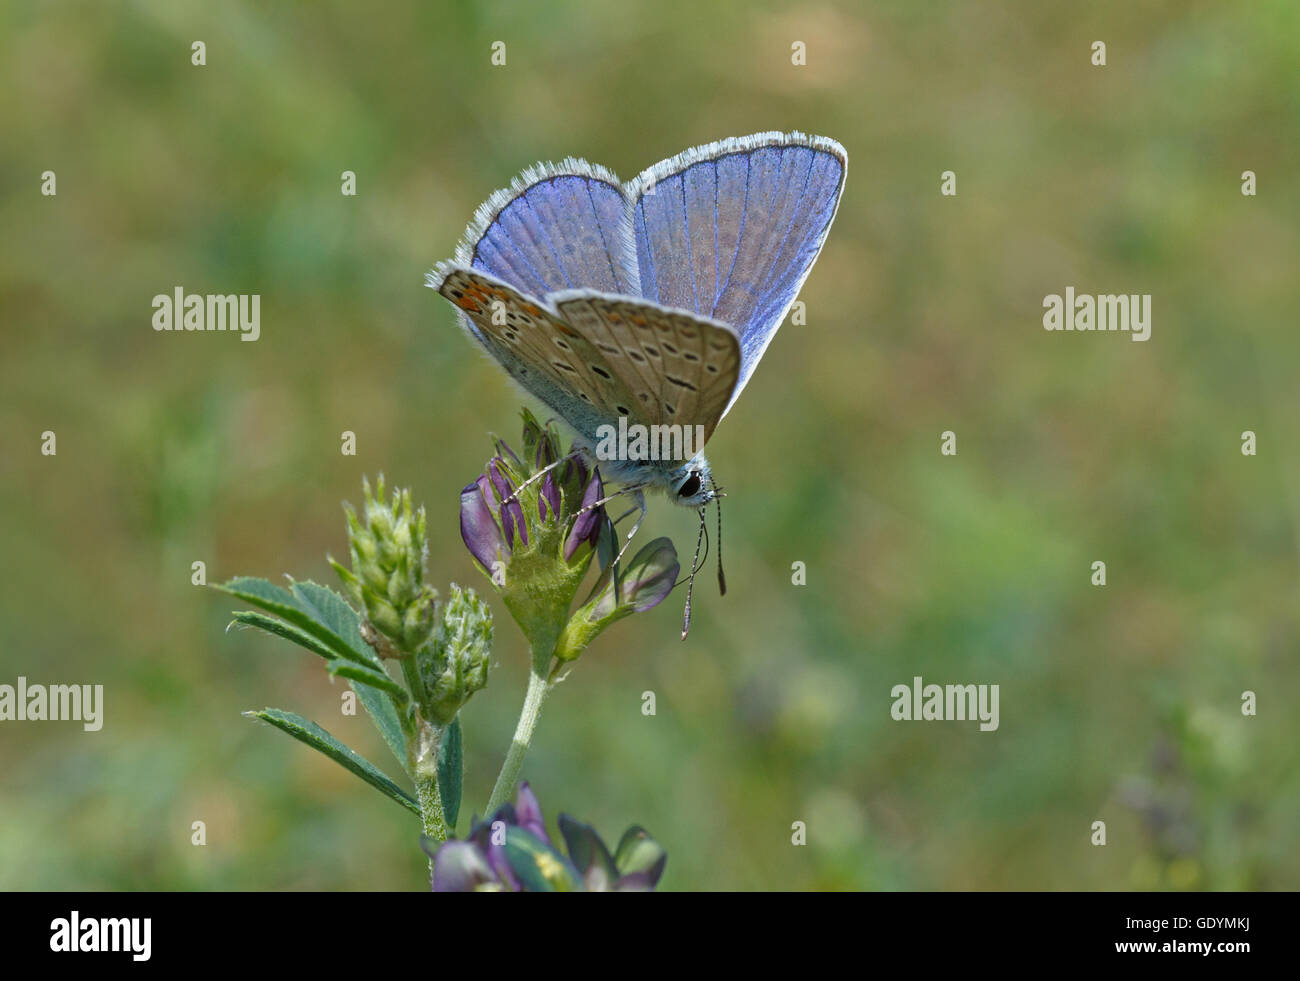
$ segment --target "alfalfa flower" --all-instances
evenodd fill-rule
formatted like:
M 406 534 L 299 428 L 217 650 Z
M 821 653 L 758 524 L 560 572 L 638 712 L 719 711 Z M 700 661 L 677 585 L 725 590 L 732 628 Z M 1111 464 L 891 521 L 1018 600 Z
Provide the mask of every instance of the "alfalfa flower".
M 436 629 L 430 641 L 416 653 L 416 662 L 423 689 L 423 713 L 434 725 L 444 726 L 450 723 L 467 700 L 487 683 L 493 628 L 491 611 L 472 589 L 464 589 L 452 583 L 446 601 L 441 608 Z
M 543 704 L 565 664 L 574 659 L 605 627 L 632 613 L 653 608 L 672 590 L 679 568 L 674 547 L 665 537 L 643 548 L 623 571 L 614 560 L 617 536 L 604 508 L 606 490 L 597 468 L 589 469 L 579 453 L 562 454 L 556 429 L 543 426 L 525 409 L 521 456 L 499 439 L 494 441 L 495 453 L 480 476 L 462 491 L 460 501 L 461 534 L 476 563 L 491 581 L 530 644 L 532 657 L 527 693 L 511 745 L 486 808 L 490 814 L 503 804 L 513 790 Z M 573 615 L 570 611 L 594 557 L 600 555 L 601 574 L 586 604 Z
M 558 435 L 552 428 L 544 428 L 525 409 L 522 457 L 500 439 L 494 441 L 495 454 L 482 472 L 460 495 L 460 528 L 465 545 L 533 644 L 551 647 L 567 619 L 571 605 L 608 521 L 603 504 L 604 486 L 599 474 L 577 458 L 561 459 Z
M 360 515 L 349 505 L 345 504 L 349 530 L 349 548 L 352 560 L 351 570 L 331 558 L 330 561 L 353 601 L 363 612 L 371 631 L 367 638 L 382 655 L 417 651 L 431 638 L 436 622 L 437 591 L 425 583 L 426 521 L 424 509 L 413 510 L 409 489 L 394 490 L 391 500 L 386 500 L 384 477 L 380 474 L 373 495 L 368 481 L 363 480 L 363 507 Z
M 601 632 L 615 622 L 636 612 L 645 612 L 661 603 L 675 586 L 680 569 L 675 549 L 670 540 L 660 537 L 643 546 L 622 572 L 611 566 L 607 566 L 588 601 L 571 616 L 557 645 L 556 656 L 561 662 L 573 660 Z
M 520 785 L 515 805 L 505 803 L 486 820 L 476 823 L 467 839 L 446 842 L 435 850 L 427 839 L 421 842 L 434 861 L 433 890 L 439 892 L 495 891 L 529 892 L 548 891 L 653 891 L 662 876 L 668 858 L 664 849 L 639 826 L 629 827 L 612 852 L 592 827 L 563 813 L 557 821 L 565 849 L 558 847 L 547 834 L 540 806 L 526 781 Z

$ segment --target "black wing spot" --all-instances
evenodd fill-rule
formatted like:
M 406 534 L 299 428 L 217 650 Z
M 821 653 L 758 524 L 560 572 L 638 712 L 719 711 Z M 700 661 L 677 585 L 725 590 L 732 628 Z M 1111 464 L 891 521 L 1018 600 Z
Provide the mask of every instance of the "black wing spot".
M 560 370 L 566 371 L 573 374 L 577 373 L 573 367 L 567 363 L 557 360 L 552 362 L 553 366 Z
M 645 364 L 647 359 L 638 351 L 629 349 L 627 353 L 630 358 L 635 362 L 639 364 Z
M 609 373 L 599 366 L 593 364 L 590 366 L 592 371 L 598 375 L 606 379 L 611 379 L 612 377 Z
M 666 412 L 669 416 L 675 415 L 676 411 L 676 407 L 668 403 L 664 403 L 664 407 Z
M 653 346 L 647 345 L 642 347 L 645 353 L 655 358 L 661 357 L 659 350 Z
M 691 391 L 698 391 L 698 388 L 693 384 L 685 380 L 672 376 L 665 376 L 667 381 L 676 386 Z
M 557 337 L 554 338 L 554 342 L 557 346 L 566 351 L 570 350 L 570 346 L 562 338 Z
M 671 354 L 675 355 L 679 353 L 677 348 L 669 342 L 665 341 L 662 346 L 663 346 L 664 350 Z
M 583 400 L 589 404 L 593 403 L 591 399 L 584 391 L 579 390 L 577 393 Z
M 626 416 L 630 414 L 630 410 L 626 407 L 619 404 L 616 408 L 620 415 Z
M 707 364 L 705 367 L 708 372 L 715 374 L 717 374 L 719 370 L 716 365 L 711 364 Z
M 693 352 L 688 351 L 683 353 L 683 357 L 688 361 L 693 362 L 698 362 L 700 359 L 698 355 Z
M 607 355 L 617 356 L 621 356 L 622 352 L 618 347 L 601 342 L 597 342 L 597 348 Z

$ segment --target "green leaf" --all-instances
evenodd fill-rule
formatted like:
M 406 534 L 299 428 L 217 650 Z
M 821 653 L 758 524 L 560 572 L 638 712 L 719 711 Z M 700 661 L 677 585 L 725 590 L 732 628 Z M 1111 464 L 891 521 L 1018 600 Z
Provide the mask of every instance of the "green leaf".
M 260 711 L 250 711 L 243 713 L 246 717 L 260 719 L 276 727 L 327 756 L 415 814 L 420 815 L 419 805 L 411 795 L 400 787 L 374 765 L 341 742 L 315 723 L 295 714 L 277 709 L 268 708 Z
M 408 768 L 406 757 L 406 741 L 396 709 L 388 696 L 367 685 L 349 681 L 350 685 L 393 754 L 405 772 Z
M 346 642 L 358 660 L 378 667 L 382 661 L 361 635 L 359 615 L 343 597 L 328 587 L 309 581 L 293 581 L 291 588 L 304 608 L 315 612 L 319 621 Z
M 454 831 L 458 816 L 462 797 L 463 766 L 462 735 L 460 720 L 458 715 L 447 728 L 439 748 L 438 771 L 439 787 L 445 816 L 448 827 Z
M 581 890 L 578 874 L 569 861 L 560 855 L 531 833 L 517 826 L 510 826 L 506 828 L 505 856 L 512 870 L 525 890 L 536 892 L 562 892 Z
M 339 659 L 331 661 L 329 673 L 390 694 L 397 698 L 399 704 L 405 705 L 409 698 L 406 690 L 386 673 Z
M 303 601 L 300 597 L 264 579 L 249 577 L 238 577 L 214 587 L 231 594 L 283 619 L 319 640 L 336 655 L 355 662 L 372 666 L 377 662 L 373 652 L 357 650 L 329 622 L 339 612 L 336 608 L 328 614 L 318 610 L 312 603 Z M 356 615 L 352 612 L 352 632 L 359 638 Z M 349 633 L 344 627 L 344 635 Z
M 328 660 L 333 660 L 338 656 L 324 644 L 305 631 L 286 622 L 264 614 L 253 611 L 239 611 L 234 614 L 234 621 L 242 625 L 257 628 L 290 641 Z
M 214 587 L 249 602 L 288 621 L 279 631 L 270 625 L 275 621 L 259 622 L 255 625 L 303 645 L 302 633 L 312 638 L 319 646 L 307 648 L 325 656 L 320 647 L 331 652 L 330 657 L 342 657 L 349 661 L 382 670 L 382 664 L 361 638 L 357 613 L 340 597 L 326 588 L 314 583 L 294 583 L 295 592 L 291 592 L 260 578 L 239 577 Z M 349 679 L 349 683 L 404 771 L 407 767 L 405 739 L 397 712 L 387 695 L 368 685 Z M 237 621 L 245 615 L 236 613 Z

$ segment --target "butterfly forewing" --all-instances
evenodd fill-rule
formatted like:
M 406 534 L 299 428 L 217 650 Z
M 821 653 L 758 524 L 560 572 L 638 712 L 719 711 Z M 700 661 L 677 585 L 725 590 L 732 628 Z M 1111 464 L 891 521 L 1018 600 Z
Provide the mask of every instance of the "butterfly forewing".
M 498 191 L 478 211 L 457 251 L 457 262 L 492 274 L 527 294 L 542 296 L 558 290 L 584 288 L 635 294 L 640 290 L 635 270 L 628 270 L 625 197 L 613 173 L 578 160 L 569 160 L 558 166 L 540 165 L 525 172 L 508 190 Z
M 615 405 L 632 406 L 635 398 L 611 367 L 603 353 L 577 330 L 565 322 L 543 302 L 519 293 L 511 286 L 479 271 L 453 264 L 445 269 L 438 291 L 458 307 L 471 322 L 475 334 L 518 382 L 560 414 L 572 427 L 589 440 L 597 439 L 597 426 L 617 419 Z

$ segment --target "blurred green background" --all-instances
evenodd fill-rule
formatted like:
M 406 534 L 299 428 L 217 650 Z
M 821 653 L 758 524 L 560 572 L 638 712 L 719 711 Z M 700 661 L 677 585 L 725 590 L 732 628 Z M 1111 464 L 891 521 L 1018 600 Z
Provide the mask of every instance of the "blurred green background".
M 808 325 L 786 325 L 708 451 L 727 497 L 727 597 L 705 577 L 689 642 L 678 641 L 681 595 L 603 635 L 548 704 L 526 770 L 548 814 L 576 813 L 611 838 L 638 821 L 670 850 L 664 889 L 1263 889 L 1300 887 L 1297 618 L 1300 499 L 1297 272 L 1300 262 L 1300 13 L 1294 3 L 764 3 L 630 0 L 620 3 L 19 3 L 0 7 L 0 330 L 1 683 L 103 683 L 104 730 L 67 723 L 0 723 L 0 887 L 12 889 L 421 889 L 428 883 L 413 818 L 322 757 L 238 712 L 271 704 L 307 715 L 394 771 L 366 716 L 346 717 L 316 658 L 263 636 L 224 630 L 236 601 L 190 584 L 191 562 L 205 560 L 210 582 L 240 574 L 331 579 L 324 553 L 346 554 L 341 505 L 380 469 L 430 509 L 430 579 L 483 585 L 458 538 L 456 496 L 489 456 L 489 430 L 517 440 L 519 396 L 454 327 L 453 310 L 423 285 L 423 272 L 450 253 L 477 203 L 533 161 L 579 154 L 627 176 L 690 145 L 761 130 L 797 128 L 841 140 L 852 162 L 839 218 L 804 292 Z M 467 812 L 482 807 L 512 731 L 527 671 L 521 639 L 500 605 L 492 684 L 466 708 Z M 153 332 L 151 297 L 175 289 L 262 294 L 262 339 Z M 1044 332 L 1042 298 L 1065 290 L 1153 294 L 1153 339 Z M 891 721 L 889 689 L 918 675 L 937 683 L 1000 683 L 1001 727 Z M 693 547 L 694 516 L 656 500 L 646 530 Z M 1109 586 L 1090 586 L 1092 561 L 1107 561 Z M 957 432 L 958 456 L 940 456 L 940 432 Z M 958 196 L 939 195 L 942 171 L 957 172 Z M 356 171 L 358 196 L 340 195 L 341 171 Z M 1240 714 L 1245 689 L 1259 693 L 1258 717 Z M 42 431 L 57 432 L 57 457 L 39 454 Z M 1258 197 L 1239 193 L 1245 169 L 1258 173 Z M 40 195 L 42 171 L 57 172 L 57 197 Z M 190 845 L 192 821 L 207 822 L 207 847 Z M 1107 42 L 1108 65 L 1090 65 L 1092 41 Z M 791 846 L 791 822 L 807 822 L 807 846 Z M 1089 844 L 1093 821 L 1107 822 L 1108 845 Z M 341 431 L 357 433 L 357 456 L 340 454 Z M 1259 456 L 1239 452 L 1246 429 L 1258 433 Z M 658 715 L 640 715 L 644 690 L 657 692 Z M 207 66 L 190 65 L 192 41 L 206 42 Z M 807 43 L 807 66 L 791 66 L 793 41 Z M 490 65 L 495 40 L 507 42 L 507 66 Z M 791 585 L 792 562 L 807 563 L 807 586 Z

